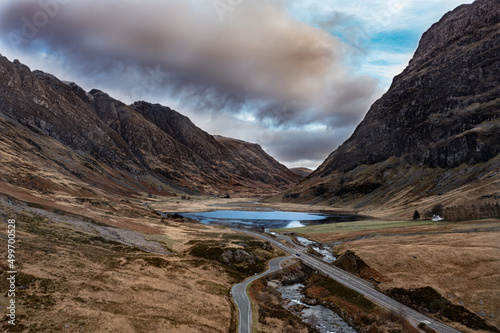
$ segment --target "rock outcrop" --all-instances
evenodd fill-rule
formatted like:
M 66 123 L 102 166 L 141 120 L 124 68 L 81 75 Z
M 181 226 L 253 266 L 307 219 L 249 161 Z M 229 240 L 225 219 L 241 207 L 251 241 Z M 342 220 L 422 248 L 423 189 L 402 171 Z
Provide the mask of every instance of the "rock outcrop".
M 237 263 L 242 263 L 255 264 L 259 259 L 257 256 L 252 253 L 249 253 L 243 250 L 239 249 L 233 251 L 231 250 L 227 250 L 227 251 L 223 253 L 222 258 L 225 262 L 232 263 L 232 262 Z
M 369 281 L 375 285 L 379 284 L 381 280 L 384 280 L 384 278 L 379 272 L 372 268 L 363 260 L 350 250 L 346 250 L 334 263 L 334 265 L 350 273 Z

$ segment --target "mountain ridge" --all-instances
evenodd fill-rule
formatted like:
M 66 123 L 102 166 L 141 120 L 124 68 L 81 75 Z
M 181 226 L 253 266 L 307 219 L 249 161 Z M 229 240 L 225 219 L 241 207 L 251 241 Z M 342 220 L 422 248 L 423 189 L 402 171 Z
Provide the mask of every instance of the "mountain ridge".
M 54 140 L 64 147 L 53 165 L 44 167 L 56 168 L 68 177 L 76 177 L 79 182 L 88 183 L 99 187 L 106 183 L 106 190 L 115 190 L 121 193 L 130 192 L 147 192 L 170 195 L 178 193 L 216 195 L 249 195 L 274 193 L 284 189 L 300 179 L 292 172 L 267 154 L 262 148 L 255 150 L 254 144 L 240 142 L 236 150 L 229 145 L 221 144 L 217 139 L 193 124 L 189 118 L 167 107 L 142 101 L 127 105 L 96 89 L 87 92 L 75 83 L 61 81 L 53 75 L 38 71 L 32 71 L 17 60 L 11 62 L 0 56 L 0 122 L 24 134 L 12 139 L 30 141 L 41 149 L 24 160 L 25 178 L 34 176 L 27 171 L 30 159 L 44 165 Z M 4 147 L 3 154 L 15 154 L 8 149 L 20 149 L 9 145 Z M 12 170 L 3 170 L 6 175 L 13 174 Z

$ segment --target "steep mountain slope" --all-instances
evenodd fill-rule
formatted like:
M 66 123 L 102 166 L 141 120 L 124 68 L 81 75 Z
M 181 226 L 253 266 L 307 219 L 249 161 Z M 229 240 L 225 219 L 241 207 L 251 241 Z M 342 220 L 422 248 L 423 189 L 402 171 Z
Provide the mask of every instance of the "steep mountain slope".
M 241 140 L 229 138 L 221 136 L 214 136 L 218 143 L 224 147 L 229 160 L 235 168 L 234 172 L 245 178 L 257 179 L 261 182 L 272 184 L 282 182 L 281 178 L 286 175 L 295 181 L 296 184 L 301 178 L 282 165 L 278 166 L 274 165 L 274 160 L 270 155 L 266 154 L 260 145 L 246 142 Z M 281 172 L 276 172 L 278 170 Z
M 309 177 L 284 195 L 285 198 L 319 203 L 349 205 L 354 207 L 379 206 L 386 207 L 401 207 L 416 202 L 425 203 L 425 198 L 435 197 L 427 203 L 439 201 L 449 205 L 487 195 L 497 195 L 500 191 L 500 134 L 500 2 L 496 0 L 479 0 L 470 5 L 463 5 L 448 13 L 422 36 L 418 49 L 406 69 L 394 79 L 389 91 L 373 105 L 352 136 L 342 145 Z
M 302 167 L 297 167 L 295 168 L 291 168 L 290 170 L 295 173 L 299 175 L 304 178 L 310 175 L 310 174 L 314 171 L 308 168 Z
M 285 189 L 300 179 L 293 173 L 264 152 L 259 146 L 243 142 L 236 148 L 221 143 L 214 137 L 198 128 L 186 117 L 166 107 L 140 102 L 128 106 L 98 90 L 86 92 L 74 83 L 65 83 L 49 74 L 31 70 L 17 61 L 11 62 L 0 56 L 0 124 L 2 136 L 0 140 L 0 156 L 3 161 L 0 172 L 0 177 L 4 187 L 10 185 L 26 188 L 36 187 L 43 191 L 78 192 L 78 188 L 91 186 L 101 190 L 128 195 L 140 192 L 170 194 L 179 193 L 223 195 L 228 194 L 253 194 L 274 192 Z

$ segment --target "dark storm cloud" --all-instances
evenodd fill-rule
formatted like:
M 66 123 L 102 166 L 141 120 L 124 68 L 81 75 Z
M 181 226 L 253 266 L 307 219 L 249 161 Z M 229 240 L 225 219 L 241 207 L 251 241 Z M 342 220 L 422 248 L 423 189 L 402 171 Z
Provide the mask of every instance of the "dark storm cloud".
M 342 44 L 338 39 L 322 30 L 308 26 L 289 17 L 280 1 L 253 0 L 249 1 L 177 0 L 164 1 L 158 0 L 139 1 L 129 0 L 17 0 L 4 2 L 0 7 L 0 26 L 4 38 L 12 46 L 31 53 L 42 52 L 50 54 L 58 59 L 58 66 L 91 84 L 128 92 L 129 101 L 147 96 L 174 96 L 189 107 L 200 111 L 247 112 L 251 109 L 260 121 L 277 125 L 299 125 L 320 122 L 333 126 L 357 123 L 372 102 L 377 84 L 373 79 L 356 77 L 350 73 L 342 63 Z M 223 11 L 213 5 L 221 2 L 227 5 Z

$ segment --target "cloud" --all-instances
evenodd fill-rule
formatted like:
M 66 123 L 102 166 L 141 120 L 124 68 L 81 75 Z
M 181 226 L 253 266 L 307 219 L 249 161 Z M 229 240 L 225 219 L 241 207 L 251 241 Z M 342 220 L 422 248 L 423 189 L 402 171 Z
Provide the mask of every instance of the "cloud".
M 220 113 L 213 113 L 205 117 L 196 117 L 196 111 L 182 112 L 193 120 L 196 125 L 210 133 L 239 139 L 260 144 L 265 151 L 279 161 L 289 167 L 307 167 L 314 169 L 324 161 L 328 155 L 342 143 L 354 130 L 354 126 L 332 129 L 322 125 L 308 125 L 301 127 L 290 128 L 277 130 L 267 128 L 262 124 L 257 121 L 253 121 L 242 117 L 236 118 L 234 114 Z
M 367 75 L 378 78 L 381 82 L 381 88 L 387 89 L 395 75 L 399 74 L 407 64 L 416 48 L 421 35 L 447 12 L 465 3 L 472 3 L 474 0 L 423 0 L 419 1 L 387 0 L 354 0 L 350 1 L 338 0 L 325 1 L 307 0 L 287 0 L 288 10 L 291 16 L 310 25 L 320 27 L 334 35 L 339 36 L 343 42 L 344 61 L 358 75 Z M 369 63 L 378 56 L 374 53 L 382 50 L 387 54 L 387 59 L 392 63 L 385 68 Z M 393 60 L 398 58 L 398 64 Z
M 263 145 L 266 151 L 279 160 L 290 166 L 302 166 L 296 161 L 309 161 L 309 165 L 301 165 L 314 168 L 320 163 L 335 149 L 343 142 L 348 135 L 352 134 L 352 128 L 345 128 L 338 130 L 330 130 L 322 128 L 311 130 L 305 129 L 292 129 L 275 133 L 269 143 Z
M 343 41 L 321 29 L 304 24 L 289 16 L 283 2 L 276 0 L 262 0 L 222 2 L 226 4 L 225 11 L 216 10 L 213 0 L 151 0 L 139 2 L 134 0 L 88 0 L 84 1 L 60 0 L 10 0 L 0 5 L 0 28 L 6 40 L 24 52 L 55 57 L 58 70 L 84 81 L 84 85 L 115 91 L 129 103 L 137 99 L 163 99 L 167 96 L 185 107 L 202 112 L 253 113 L 259 121 L 270 126 L 293 126 L 320 122 L 332 126 L 357 124 L 377 95 L 377 79 L 353 75 L 343 62 Z
M 305 166 L 314 168 L 350 135 L 371 104 L 382 92 L 377 86 L 388 87 L 393 77 L 406 66 L 420 35 L 447 11 L 473 0 L 424 0 L 417 2 L 394 0 L 347 1 L 289 0 L 145 0 L 2 0 L 0 4 L 0 44 L 6 46 L 0 52 L 11 58 L 18 57 L 30 66 L 50 72 L 62 79 L 75 81 L 86 89 L 98 88 L 127 103 L 142 99 L 171 106 L 190 117 L 196 124 L 208 132 L 260 143 L 266 151 L 288 166 Z M 213 3 L 231 4 L 218 12 Z

